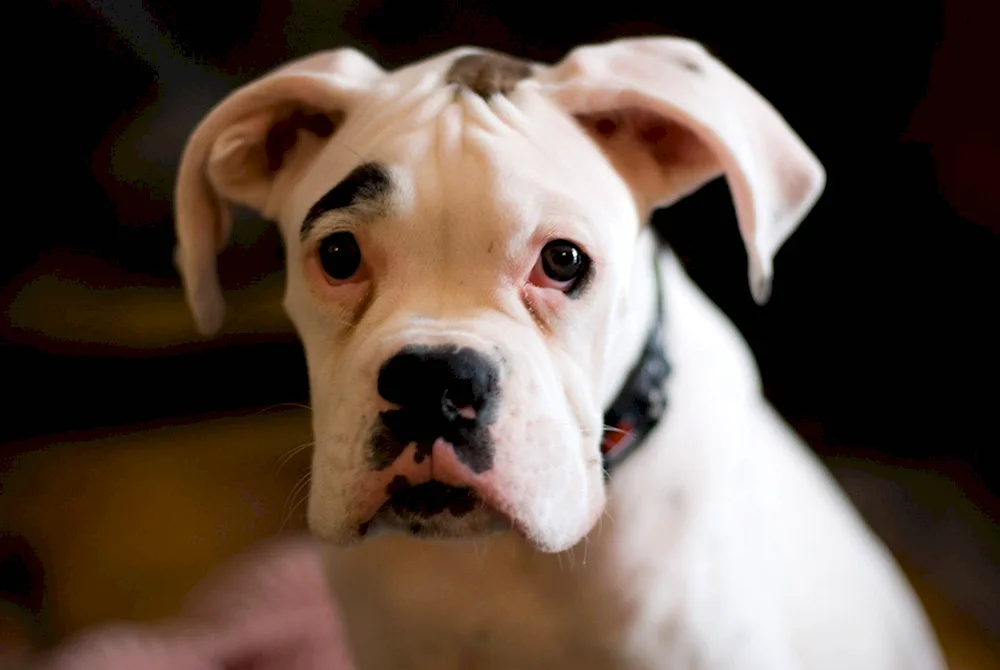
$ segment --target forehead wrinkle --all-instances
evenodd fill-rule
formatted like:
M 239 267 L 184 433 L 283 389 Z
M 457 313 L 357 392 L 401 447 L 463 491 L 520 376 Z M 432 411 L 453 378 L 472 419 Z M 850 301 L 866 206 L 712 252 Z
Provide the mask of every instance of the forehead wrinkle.
M 499 95 L 494 95 L 491 100 L 487 100 L 468 90 L 462 89 L 456 94 L 455 103 L 463 108 L 465 120 L 472 122 L 471 127 L 479 127 L 485 130 L 500 133 L 514 128 L 497 112 L 496 106 L 507 98 Z
M 441 236 L 435 250 L 446 267 L 439 270 L 440 277 L 449 274 L 447 268 L 456 263 L 472 272 L 496 271 L 498 262 L 508 271 L 517 271 L 523 261 L 525 249 L 537 235 L 569 237 L 600 257 L 606 245 L 600 226 L 590 225 L 602 212 L 594 212 L 587 193 L 571 186 L 579 180 L 553 178 L 553 169 L 566 170 L 566 157 L 552 158 L 550 144 L 538 142 L 547 132 L 564 130 L 557 125 L 551 130 L 530 103 L 525 111 L 523 99 L 511 100 L 503 96 L 494 96 L 488 101 L 467 92 L 456 96 L 455 102 L 441 114 L 436 132 L 437 183 L 444 186 L 437 200 L 441 207 Z M 482 252 L 488 249 L 493 258 L 488 260 Z M 574 171 L 571 158 L 568 170 Z
M 467 107 L 456 100 L 446 108 L 440 116 L 437 127 L 435 192 L 433 198 L 441 223 L 439 227 L 437 248 L 441 250 L 442 257 L 441 277 L 448 275 L 447 270 L 463 257 L 462 249 L 469 246 L 467 242 L 470 234 L 480 223 L 468 207 L 470 200 L 474 202 L 477 197 L 471 193 L 478 180 L 475 167 L 471 168 L 466 164 L 467 152 L 466 129 L 468 125 Z
M 496 276 L 504 246 L 505 228 L 499 219 L 491 163 L 476 150 L 469 133 L 482 129 L 482 122 L 487 119 L 474 99 L 458 94 L 455 100 L 439 113 L 425 150 L 407 158 L 415 188 L 412 215 L 419 227 L 420 247 L 425 250 L 421 282 L 440 282 L 439 300 L 447 301 L 449 296 L 454 297 L 456 289 L 493 292 L 495 281 L 479 281 L 472 278 L 483 274 Z M 494 300 L 484 295 L 476 303 Z
M 465 118 L 472 120 L 463 129 L 464 146 L 475 159 L 476 166 L 485 176 L 484 181 L 492 185 L 488 199 L 492 203 L 493 215 L 525 222 L 507 241 L 515 254 L 539 229 L 565 234 L 572 232 L 575 241 L 593 249 L 604 246 L 607 242 L 600 226 L 589 225 L 596 218 L 608 218 L 614 212 L 591 197 L 603 189 L 581 178 L 584 173 L 591 174 L 592 161 L 599 156 L 567 155 L 550 141 L 542 143 L 541 138 L 559 136 L 560 131 L 576 129 L 570 120 L 567 128 L 543 123 L 545 119 L 522 109 L 518 101 L 496 96 L 492 102 L 496 109 L 474 95 L 467 103 Z

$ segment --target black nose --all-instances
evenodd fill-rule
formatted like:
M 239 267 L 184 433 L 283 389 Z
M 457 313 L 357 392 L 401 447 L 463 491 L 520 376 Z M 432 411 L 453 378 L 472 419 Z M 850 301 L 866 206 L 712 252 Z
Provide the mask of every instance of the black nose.
M 452 345 L 437 347 L 407 347 L 387 361 L 381 368 L 378 379 L 378 392 L 386 400 L 400 406 L 404 411 L 435 415 L 449 423 L 470 422 L 481 425 L 489 422 L 493 407 L 492 401 L 497 392 L 497 367 L 484 356 L 471 348 L 459 348 Z
M 378 392 L 386 400 L 399 406 L 380 413 L 380 424 L 373 435 L 371 459 L 375 469 L 383 469 L 395 461 L 409 444 L 416 443 L 415 459 L 419 462 L 430 453 L 437 438 L 442 438 L 451 444 L 456 456 L 475 472 L 482 473 L 492 467 L 493 449 L 489 426 L 495 420 L 499 398 L 498 369 L 488 358 L 472 349 L 453 346 L 430 347 L 413 345 L 402 350 L 383 365 L 378 376 Z

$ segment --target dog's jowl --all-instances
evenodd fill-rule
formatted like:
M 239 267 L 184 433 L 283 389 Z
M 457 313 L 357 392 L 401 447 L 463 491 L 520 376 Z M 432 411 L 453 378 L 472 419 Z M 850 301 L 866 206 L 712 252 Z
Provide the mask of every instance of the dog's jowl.
M 774 256 L 823 192 L 825 171 L 803 141 L 757 92 L 699 45 L 679 38 L 638 38 L 580 47 L 552 66 L 476 49 L 460 48 L 389 73 L 355 49 L 339 49 L 296 61 L 231 94 L 205 117 L 186 146 L 177 185 L 177 261 L 199 329 L 210 334 L 225 315 L 214 257 L 228 233 L 230 204 L 250 206 L 277 223 L 286 244 L 287 282 L 284 305 L 304 345 L 310 382 L 315 446 L 308 513 L 311 530 L 330 545 L 329 576 L 360 668 L 573 668 L 781 670 L 936 670 L 944 666 L 924 613 L 899 569 L 814 456 L 764 400 L 752 355 L 736 330 L 688 278 L 674 254 L 657 243 L 647 218 L 720 176 L 728 181 L 747 254 L 750 289 L 758 303 L 768 299 Z

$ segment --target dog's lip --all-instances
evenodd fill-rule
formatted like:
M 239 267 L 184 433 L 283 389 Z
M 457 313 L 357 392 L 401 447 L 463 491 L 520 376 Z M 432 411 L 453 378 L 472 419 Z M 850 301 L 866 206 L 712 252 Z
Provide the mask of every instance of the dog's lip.
M 509 513 L 507 506 L 499 502 L 489 489 L 483 490 L 479 487 L 465 486 L 455 486 L 448 482 L 434 479 L 417 485 L 407 486 L 402 491 L 428 486 L 439 488 L 444 495 L 462 496 L 462 504 L 472 506 L 461 514 L 456 514 L 446 505 L 430 514 L 421 514 L 405 508 L 399 509 L 395 507 L 394 502 L 399 502 L 400 490 L 386 496 L 365 521 L 359 524 L 359 535 L 365 535 L 370 527 L 377 522 L 394 518 L 401 520 L 412 515 L 413 520 L 424 520 L 441 519 L 448 517 L 459 519 L 469 514 L 480 512 L 490 513 L 503 519 L 509 528 L 520 530 L 522 526 L 513 515 Z
M 430 481 L 415 485 L 401 484 L 388 497 L 382 507 L 389 506 L 398 514 L 403 512 L 421 517 L 429 517 L 448 512 L 455 516 L 461 516 L 471 511 L 483 501 L 473 488 L 454 486 L 441 481 L 432 479 Z

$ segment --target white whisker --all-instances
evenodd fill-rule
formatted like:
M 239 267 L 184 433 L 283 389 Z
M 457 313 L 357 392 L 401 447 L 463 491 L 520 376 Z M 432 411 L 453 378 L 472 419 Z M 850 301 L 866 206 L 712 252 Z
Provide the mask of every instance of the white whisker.
M 305 474 L 293 487 L 286 498 L 285 505 L 287 509 L 279 529 L 279 533 L 285 530 L 288 524 L 291 520 L 297 508 L 304 502 L 308 500 L 309 486 L 311 482 L 311 471 Z
M 275 474 L 279 473 L 282 468 L 298 454 L 305 450 L 315 446 L 315 441 L 310 441 L 292 448 L 278 459 L 275 470 Z
M 295 402 L 283 402 L 263 408 L 251 415 L 253 417 L 257 417 L 278 409 L 285 409 L 290 408 L 303 409 L 312 412 L 312 408 L 308 405 Z

